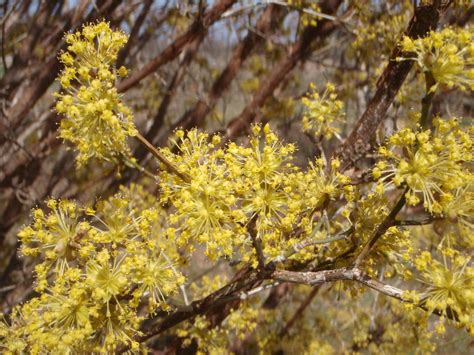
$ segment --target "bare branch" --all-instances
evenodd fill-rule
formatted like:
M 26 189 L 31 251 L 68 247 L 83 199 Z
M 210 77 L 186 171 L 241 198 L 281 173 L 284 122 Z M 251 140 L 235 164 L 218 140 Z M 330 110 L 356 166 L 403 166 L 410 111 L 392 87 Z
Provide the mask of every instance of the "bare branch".
M 408 190 L 406 188 L 396 204 L 391 211 L 382 222 L 378 225 L 376 230 L 373 233 L 369 240 L 355 260 L 353 266 L 358 267 L 367 255 L 378 240 L 391 226 L 395 225 L 395 219 L 397 215 L 404 206 L 406 201 L 405 195 Z
M 200 127 L 203 123 L 204 119 L 215 106 L 219 98 L 223 96 L 245 61 L 257 46 L 263 43 L 265 38 L 262 36 L 270 33 L 284 16 L 285 12 L 280 9 L 276 6 L 269 6 L 263 13 L 257 22 L 255 31 L 249 31 L 244 40 L 239 43 L 235 48 L 227 65 L 213 84 L 206 101 L 202 100 L 198 101 L 196 105 L 189 111 L 184 114 L 172 128 L 173 129 L 180 127 L 187 129 L 195 126 Z
M 396 61 L 395 59 L 401 55 L 401 50 L 397 47 L 392 53 L 388 64 L 378 81 L 376 93 L 368 105 L 365 111 L 358 121 L 352 132 L 341 147 L 336 152 L 336 156 L 340 157 L 342 161 L 341 168 L 342 171 L 346 170 L 372 148 L 371 140 L 381 122 L 384 120 L 386 113 L 407 76 L 413 65 L 413 61 Z M 417 38 L 425 36 L 429 31 L 435 28 L 439 20 L 440 14 L 439 4 L 421 5 L 415 8 L 415 12 L 409 24 L 406 34 L 412 38 Z
M 305 28 L 288 56 L 277 65 L 273 69 L 266 80 L 262 83 L 259 89 L 254 95 L 252 100 L 237 117 L 231 120 L 227 127 L 226 134 L 229 139 L 233 139 L 243 132 L 250 124 L 254 119 L 257 113 L 257 109 L 263 105 L 265 101 L 281 83 L 287 74 L 294 69 L 298 62 L 306 57 L 310 52 L 312 43 L 317 39 L 324 38 L 337 28 L 337 23 L 329 20 L 320 20 L 315 27 L 312 26 Z M 335 13 L 341 2 L 340 0 L 328 0 L 321 4 L 325 13 Z
M 143 79 L 155 71 L 161 66 L 176 58 L 180 54 L 187 44 L 195 39 L 202 31 L 206 31 L 215 21 L 219 20 L 223 13 L 234 4 L 235 0 L 218 0 L 210 10 L 206 12 L 202 18 L 196 19 L 186 32 L 174 39 L 171 44 L 167 47 L 156 57 L 139 70 L 135 71 L 130 77 L 119 84 L 118 88 L 119 92 L 124 92 L 140 83 Z

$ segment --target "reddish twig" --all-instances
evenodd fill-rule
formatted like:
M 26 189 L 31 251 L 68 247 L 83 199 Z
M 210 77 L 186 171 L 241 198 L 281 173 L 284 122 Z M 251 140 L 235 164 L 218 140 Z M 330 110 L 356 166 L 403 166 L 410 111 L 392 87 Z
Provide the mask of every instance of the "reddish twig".
M 124 92 L 140 83 L 143 79 L 157 70 L 161 66 L 176 58 L 182 51 L 186 45 L 198 37 L 202 32 L 207 30 L 213 23 L 220 19 L 221 15 L 234 4 L 235 0 L 220 0 L 215 3 L 213 7 L 202 16 L 195 20 L 187 30 L 187 31 L 173 40 L 171 44 L 167 47 L 156 57 L 140 69 L 136 71 L 128 78 L 119 84 L 118 88 L 119 92 Z

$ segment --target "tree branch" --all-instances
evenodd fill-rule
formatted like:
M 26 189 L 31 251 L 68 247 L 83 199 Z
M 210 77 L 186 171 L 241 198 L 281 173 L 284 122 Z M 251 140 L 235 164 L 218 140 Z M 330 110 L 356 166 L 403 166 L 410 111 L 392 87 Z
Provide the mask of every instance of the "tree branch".
M 378 81 L 376 93 L 369 103 L 365 111 L 356 124 L 352 132 L 341 147 L 335 153 L 342 161 L 341 168 L 342 172 L 351 166 L 367 152 L 371 150 L 372 146 L 371 140 L 380 124 L 384 119 L 387 112 L 413 65 L 413 61 L 395 61 L 401 54 L 401 50 L 397 46 L 392 53 L 388 64 Z M 438 1 L 431 5 L 421 5 L 415 8 L 415 12 L 409 24 L 406 35 L 411 38 L 417 38 L 425 36 L 429 31 L 435 28 L 439 20 L 440 14 L 440 6 Z
M 406 201 L 405 195 L 406 195 L 407 190 L 406 188 L 398 201 L 389 214 L 377 227 L 371 237 L 353 263 L 353 266 L 357 268 L 363 260 L 371 250 L 380 237 L 392 226 L 396 223 L 395 219 L 397 215 L 404 206 Z
M 426 218 L 421 220 L 396 220 L 394 223 L 394 225 L 399 226 L 417 226 L 430 224 L 435 221 L 435 218 L 431 217 Z
M 226 130 L 227 139 L 233 139 L 242 133 L 250 124 L 254 119 L 257 113 L 257 109 L 263 105 L 266 100 L 280 84 L 287 74 L 294 69 L 298 62 L 306 57 L 311 52 L 311 45 L 317 38 L 324 38 L 330 34 L 338 26 L 338 22 L 324 19 L 318 22 L 315 27 L 312 26 L 305 28 L 288 56 L 277 65 L 273 69 L 266 80 L 262 83 L 259 89 L 253 96 L 252 100 L 239 115 L 230 121 Z M 329 14 L 335 13 L 342 0 L 329 0 L 320 5 L 324 12 Z
M 205 13 L 203 17 L 195 20 L 187 30 L 187 31 L 173 40 L 171 44 L 167 47 L 156 57 L 140 69 L 136 71 L 128 78 L 118 85 L 118 92 L 124 92 L 137 85 L 146 77 L 157 70 L 161 66 L 176 58 L 181 52 L 187 44 L 197 38 L 201 32 L 205 31 L 215 22 L 220 19 L 221 15 L 234 4 L 235 0 L 218 0 L 210 10 Z
M 177 168 L 157 149 L 145 138 L 139 133 L 137 133 L 135 137 L 150 153 L 162 163 L 163 163 L 168 171 L 176 175 L 182 179 L 184 181 L 188 182 L 190 181 L 190 177 L 186 174 L 179 172 Z
M 249 30 L 244 40 L 235 48 L 227 65 L 213 84 L 208 96 L 207 101 L 199 100 L 194 107 L 183 115 L 173 127 L 172 129 L 179 127 L 186 129 L 196 126 L 202 126 L 204 119 L 215 106 L 219 98 L 223 96 L 245 61 L 257 46 L 264 42 L 265 38 L 263 35 L 270 33 L 284 16 L 285 12 L 279 7 L 275 5 L 269 5 L 257 22 L 255 27 L 255 31 Z

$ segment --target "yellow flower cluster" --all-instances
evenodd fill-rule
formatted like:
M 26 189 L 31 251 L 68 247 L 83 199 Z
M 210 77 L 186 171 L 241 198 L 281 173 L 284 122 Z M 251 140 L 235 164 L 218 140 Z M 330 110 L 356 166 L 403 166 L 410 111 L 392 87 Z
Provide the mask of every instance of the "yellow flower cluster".
M 462 245 L 470 248 L 474 248 L 474 176 L 471 175 L 465 186 L 457 189 L 452 193 L 443 195 L 444 202 L 442 203 L 443 209 L 442 215 L 446 217 L 442 227 L 446 237 L 450 238 L 456 241 L 456 244 Z
M 304 131 L 312 134 L 316 137 L 324 136 L 327 139 L 331 138 L 334 134 L 339 132 L 338 123 L 342 122 L 345 115 L 343 102 L 337 99 L 337 95 L 333 84 L 327 82 L 325 92 L 320 96 L 317 91 L 315 85 L 311 82 L 309 94 L 301 99 L 301 101 L 305 109 L 302 122 Z
M 169 309 L 168 296 L 176 292 L 179 286 L 184 283 L 184 277 L 175 269 L 174 247 L 155 234 L 160 228 L 160 211 L 152 208 L 134 209 L 124 197 L 117 195 L 98 204 L 96 209 L 79 207 L 73 201 L 49 199 L 48 204 L 50 212 L 46 213 L 39 209 L 34 210 L 32 224 L 22 229 L 19 234 L 22 245 L 21 251 L 23 255 L 41 255 L 42 262 L 35 267 L 37 281 L 36 290 L 40 295 L 15 309 L 8 326 L 4 323 L 0 334 L 4 348 L 10 351 L 34 353 L 102 352 L 113 351 L 123 344 L 137 349 L 139 345 L 131 338 L 140 333 L 139 328 L 144 315 L 140 310 L 145 305 L 151 315 L 159 308 Z
M 301 209 L 301 201 L 296 197 L 295 182 L 288 178 L 297 169 L 290 163 L 295 147 L 291 144 L 283 145 L 267 124 L 263 129 L 263 137 L 260 126 L 253 126 L 249 147 L 240 146 L 234 143 L 229 144 L 225 159 L 230 172 L 230 176 L 236 189 L 240 209 L 242 210 L 249 224 L 250 233 L 254 233 L 255 237 L 263 242 L 263 249 L 265 254 L 272 254 L 272 249 L 281 247 L 282 233 L 292 228 L 296 221 L 297 214 Z
M 129 155 L 129 149 L 126 143 L 126 136 L 134 136 L 137 132 L 133 123 L 132 111 L 122 102 L 115 86 L 116 76 L 127 76 L 127 70 L 123 67 L 115 69 L 114 64 L 117 58 L 117 54 L 127 41 L 127 35 L 119 31 L 112 31 L 107 23 L 100 22 L 96 24 L 85 25 L 81 32 L 66 34 L 67 51 L 60 54 L 60 60 L 65 66 L 58 79 L 64 91 L 56 94 L 58 101 L 56 105 L 56 110 L 63 118 L 60 125 L 60 137 L 73 143 L 79 153 L 77 159 L 79 165 L 83 164 L 92 157 L 109 160 L 121 155 Z
M 465 28 L 446 28 L 439 32 L 431 32 L 428 36 L 417 39 L 412 39 L 405 36 L 401 42 L 401 48 L 407 53 L 405 57 L 398 58 L 398 60 L 411 60 L 415 61 L 422 72 L 430 72 L 434 78 L 435 84 L 431 87 L 430 91 L 435 91 L 440 84 L 446 85 L 450 88 L 455 87 L 464 91 L 468 89 L 474 90 L 474 43 L 473 39 L 474 31 L 474 27 Z
M 225 148 L 215 148 L 220 141 L 218 136 L 212 137 L 210 144 L 208 135 L 195 130 L 189 131 L 185 138 L 183 131 L 177 131 L 178 141 L 175 143 L 180 154 L 174 154 L 168 149 L 163 149 L 163 154 L 182 172 L 187 172 L 193 179 L 188 183 L 166 172 L 161 172 L 162 202 L 171 202 L 173 210 L 170 216 L 171 226 L 168 230 L 168 236 L 177 239 L 179 245 L 186 246 L 192 251 L 195 242 L 206 245 L 206 255 L 212 259 L 222 256 L 230 257 L 239 249 L 243 262 L 253 257 L 249 250 L 255 251 L 251 246 L 254 238 L 262 243 L 263 254 L 267 257 L 275 257 L 298 240 L 287 236 L 297 227 L 303 230 L 299 238 L 305 237 L 312 232 L 312 221 L 314 210 L 319 207 L 326 201 L 340 196 L 349 181 L 347 177 L 337 172 L 339 162 L 336 160 L 331 163 L 330 169 L 325 169 L 325 164 L 320 160 L 310 166 L 308 172 L 304 173 L 291 162 L 295 148 L 292 144 L 282 144 L 267 124 L 263 129 L 256 124 L 253 128 L 248 146 L 231 143 Z
M 361 2 L 354 3 L 354 7 L 358 22 L 357 26 L 353 30 L 357 37 L 352 41 L 351 47 L 357 51 L 357 57 L 373 63 L 381 63 L 380 56 L 373 56 L 374 50 L 381 54 L 381 58 L 386 58 L 390 53 L 399 40 L 400 35 L 404 30 L 409 20 L 412 4 L 410 0 L 405 0 L 401 1 L 385 1 L 382 10 L 379 4 L 373 3 L 369 4 Z
M 288 5 L 294 7 L 298 9 L 302 12 L 300 19 L 301 25 L 305 27 L 310 26 L 317 26 L 317 15 L 320 11 L 320 8 L 317 2 L 304 0 L 288 0 Z
M 429 287 L 419 295 L 421 301 L 430 312 L 436 311 L 441 312 L 442 316 L 441 323 L 448 318 L 454 319 L 459 326 L 467 327 L 474 337 L 474 269 L 469 259 L 449 248 L 443 251 L 443 263 L 437 260 L 432 258 L 430 253 L 425 251 L 419 257 L 420 261 L 415 264 L 416 268 L 421 272 L 422 282 Z M 444 326 L 440 323 L 437 327 L 437 333 L 444 333 Z
M 180 172 L 186 173 L 193 178 L 190 182 L 183 181 L 174 175 L 164 171 L 162 173 L 161 185 L 162 191 L 161 198 L 163 202 L 171 201 L 175 209 L 169 216 L 170 226 L 167 231 L 169 238 L 177 240 L 178 245 L 185 247 L 191 252 L 194 248 L 194 242 L 206 245 L 206 254 L 212 259 L 222 256 L 231 256 L 233 252 L 233 246 L 242 244 L 245 232 L 244 223 L 246 219 L 242 212 L 235 208 L 237 201 L 232 183 L 228 178 L 229 173 L 223 159 L 225 153 L 220 149 L 213 149 L 221 141 L 217 135 L 212 138 L 212 142 L 208 143 L 208 135 L 192 129 L 185 138 L 183 131 L 176 131 L 178 139 L 175 143 L 179 150 L 179 154 L 173 154 L 169 149 L 162 152 L 170 159 Z
M 406 196 L 409 205 L 417 205 L 420 201 L 420 193 L 423 200 L 424 207 L 431 213 L 441 214 L 453 199 L 453 193 L 459 188 L 463 188 L 472 182 L 473 176 L 467 166 L 472 160 L 472 132 L 464 132 L 456 119 L 444 120 L 437 118 L 433 123 L 435 128 L 433 132 L 427 131 L 415 131 L 409 128 L 403 129 L 390 137 L 386 146 L 382 146 L 379 150 L 381 159 L 373 170 L 373 176 L 382 183 L 392 183 L 398 186 L 406 185 L 408 189 Z

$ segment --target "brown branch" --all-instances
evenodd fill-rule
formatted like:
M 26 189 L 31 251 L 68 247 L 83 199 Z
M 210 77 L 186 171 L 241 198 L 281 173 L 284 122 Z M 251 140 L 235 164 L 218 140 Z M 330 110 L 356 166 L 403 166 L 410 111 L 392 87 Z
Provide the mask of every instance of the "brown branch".
M 120 51 L 118 57 L 116 65 L 117 68 L 121 66 L 124 62 L 130 51 L 132 46 L 136 41 L 140 30 L 146 18 L 149 13 L 151 6 L 154 2 L 151 0 L 143 1 L 143 5 L 142 9 L 135 22 L 130 33 L 128 41 L 124 48 Z
M 250 221 L 248 224 L 248 229 L 252 243 L 252 245 L 255 251 L 257 257 L 258 265 L 258 269 L 262 271 L 265 266 L 265 257 L 263 252 L 262 243 L 261 239 L 257 236 L 255 226 L 257 218 L 256 214 Z
M 283 270 L 275 270 L 272 274 L 272 279 L 284 282 L 288 282 L 315 286 L 330 282 L 343 281 L 356 281 L 383 294 L 404 302 L 409 302 L 403 296 L 404 291 L 398 288 L 388 285 L 364 275 L 359 269 L 355 268 L 348 269 L 346 268 L 340 268 L 340 269 L 317 271 L 318 272 L 298 272 Z
M 460 18 L 456 18 L 455 16 L 452 16 L 449 21 L 448 21 L 450 25 L 454 25 L 456 26 L 463 27 L 470 21 L 474 14 L 474 5 L 470 5 L 470 7 L 466 10 L 465 11 Z
M 356 268 L 338 268 L 340 269 L 318 271 L 316 272 L 299 272 L 283 270 L 276 270 L 272 273 L 271 278 L 278 281 L 309 285 L 314 286 L 330 282 L 343 281 L 355 281 L 361 284 L 385 295 L 406 303 L 410 303 L 419 308 L 441 317 L 445 316 L 451 320 L 458 321 L 458 315 L 448 306 L 445 312 L 439 309 L 428 309 L 423 301 L 416 303 L 408 299 L 403 296 L 404 290 L 398 288 L 384 283 L 380 281 L 373 279 L 362 273 L 360 269 Z
M 405 189 L 402 195 L 399 199 L 397 203 L 390 212 L 385 218 L 377 227 L 377 228 L 373 233 L 369 240 L 364 247 L 360 253 L 356 258 L 353 264 L 353 266 L 357 268 L 361 263 L 366 256 L 370 252 L 372 248 L 378 240 L 390 227 L 396 225 L 396 216 L 404 206 L 406 201 L 406 196 L 407 189 Z
M 167 87 L 163 98 L 158 109 L 157 113 L 153 119 L 153 123 L 146 133 L 145 138 L 151 142 L 154 142 L 157 134 L 164 124 L 166 114 L 178 87 L 184 78 L 187 71 L 204 38 L 205 38 L 204 33 L 202 33 L 191 43 L 189 45 L 182 60 L 180 62 L 179 68 L 177 69 Z M 135 153 L 136 158 L 140 161 L 145 161 L 146 155 L 146 151 L 140 146 Z M 162 144 L 158 143 L 158 147 Z
M 1 25 L 1 55 L 3 70 L 4 73 L 8 70 L 6 62 L 5 54 L 6 50 L 6 44 L 5 46 L 6 38 L 5 25 L 5 21 L 2 20 Z M 3 4 L 3 17 L 7 17 L 9 13 L 8 8 L 8 0 L 6 0 Z
M 392 53 L 388 64 L 378 81 L 376 93 L 369 103 L 365 111 L 360 118 L 352 132 L 341 147 L 336 151 L 336 155 L 342 160 L 341 170 L 346 170 L 372 148 L 371 141 L 378 127 L 384 119 L 387 112 L 413 65 L 413 61 L 395 61 L 401 54 L 401 50 L 397 47 Z M 422 5 L 415 8 L 415 13 L 410 22 L 406 34 L 411 38 L 417 38 L 425 36 L 429 31 L 435 28 L 439 20 L 440 14 L 440 9 L 437 1 L 432 5 Z
M 118 91 L 122 92 L 126 91 L 140 83 L 143 79 L 157 70 L 161 66 L 176 58 L 182 51 L 188 43 L 196 39 L 202 32 L 207 30 L 213 23 L 220 19 L 221 15 L 234 4 L 235 0 L 218 0 L 214 6 L 201 17 L 197 18 L 184 33 L 173 40 L 171 44 L 164 49 L 160 54 L 144 66 L 118 85 Z
M 433 99 L 435 95 L 435 91 L 431 90 L 432 86 L 436 84 L 435 79 L 433 75 L 430 71 L 425 73 L 425 87 L 426 93 L 421 102 L 422 104 L 420 123 L 423 128 L 430 128 L 432 123 L 432 117 L 431 106 Z
M 236 137 L 244 131 L 254 119 L 257 113 L 258 108 L 262 106 L 266 100 L 280 84 L 287 74 L 294 69 L 298 62 L 307 57 L 311 51 L 311 44 L 317 39 L 327 37 L 339 24 L 338 22 L 324 19 L 318 22 L 316 26 L 312 26 L 305 28 L 289 54 L 278 64 L 273 69 L 266 79 L 264 80 L 259 89 L 253 96 L 252 100 L 237 117 L 231 120 L 227 127 L 226 133 L 228 138 L 232 139 Z M 330 14 L 334 14 L 342 1 L 340 0 L 328 0 L 321 4 L 322 12 Z
M 176 175 L 182 179 L 184 181 L 188 182 L 190 181 L 190 177 L 186 174 L 179 172 L 175 166 L 157 149 L 145 138 L 139 133 L 135 136 L 140 143 L 156 158 L 165 166 L 168 171 Z
M 264 36 L 272 32 L 277 24 L 283 19 L 285 12 L 281 7 L 274 5 L 269 5 L 257 22 L 255 30 L 249 30 L 246 36 L 233 51 L 232 55 L 227 65 L 213 84 L 208 96 L 207 100 L 199 100 L 194 107 L 183 115 L 173 128 L 181 127 L 185 130 L 195 126 L 200 127 L 203 123 L 205 118 L 212 110 L 215 106 L 218 100 L 227 90 L 245 61 L 257 46 L 264 42 L 265 38 Z
M 249 269 L 241 274 L 237 279 L 201 300 L 195 301 L 190 304 L 190 309 L 193 311 L 182 310 L 178 310 L 169 315 L 160 322 L 151 328 L 149 332 L 135 339 L 136 341 L 143 342 L 165 331 L 186 320 L 194 317 L 198 315 L 202 315 L 218 307 L 221 307 L 230 301 L 234 301 L 235 299 L 234 295 L 247 291 L 252 288 L 255 283 L 269 277 L 270 274 L 268 272 L 264 274 L 259 271 Z M 129 347 L 124 347 L 117 350 L 117 353 L 122 353 L 127 351 Z
M 435 220 L 436 219 L 432 217 L 428 217 L 428 218 L 420 220 L 396 220 L 394 223 L 394 225 L 399 226 L 417 226 L 430 224 L 434 222 Z

